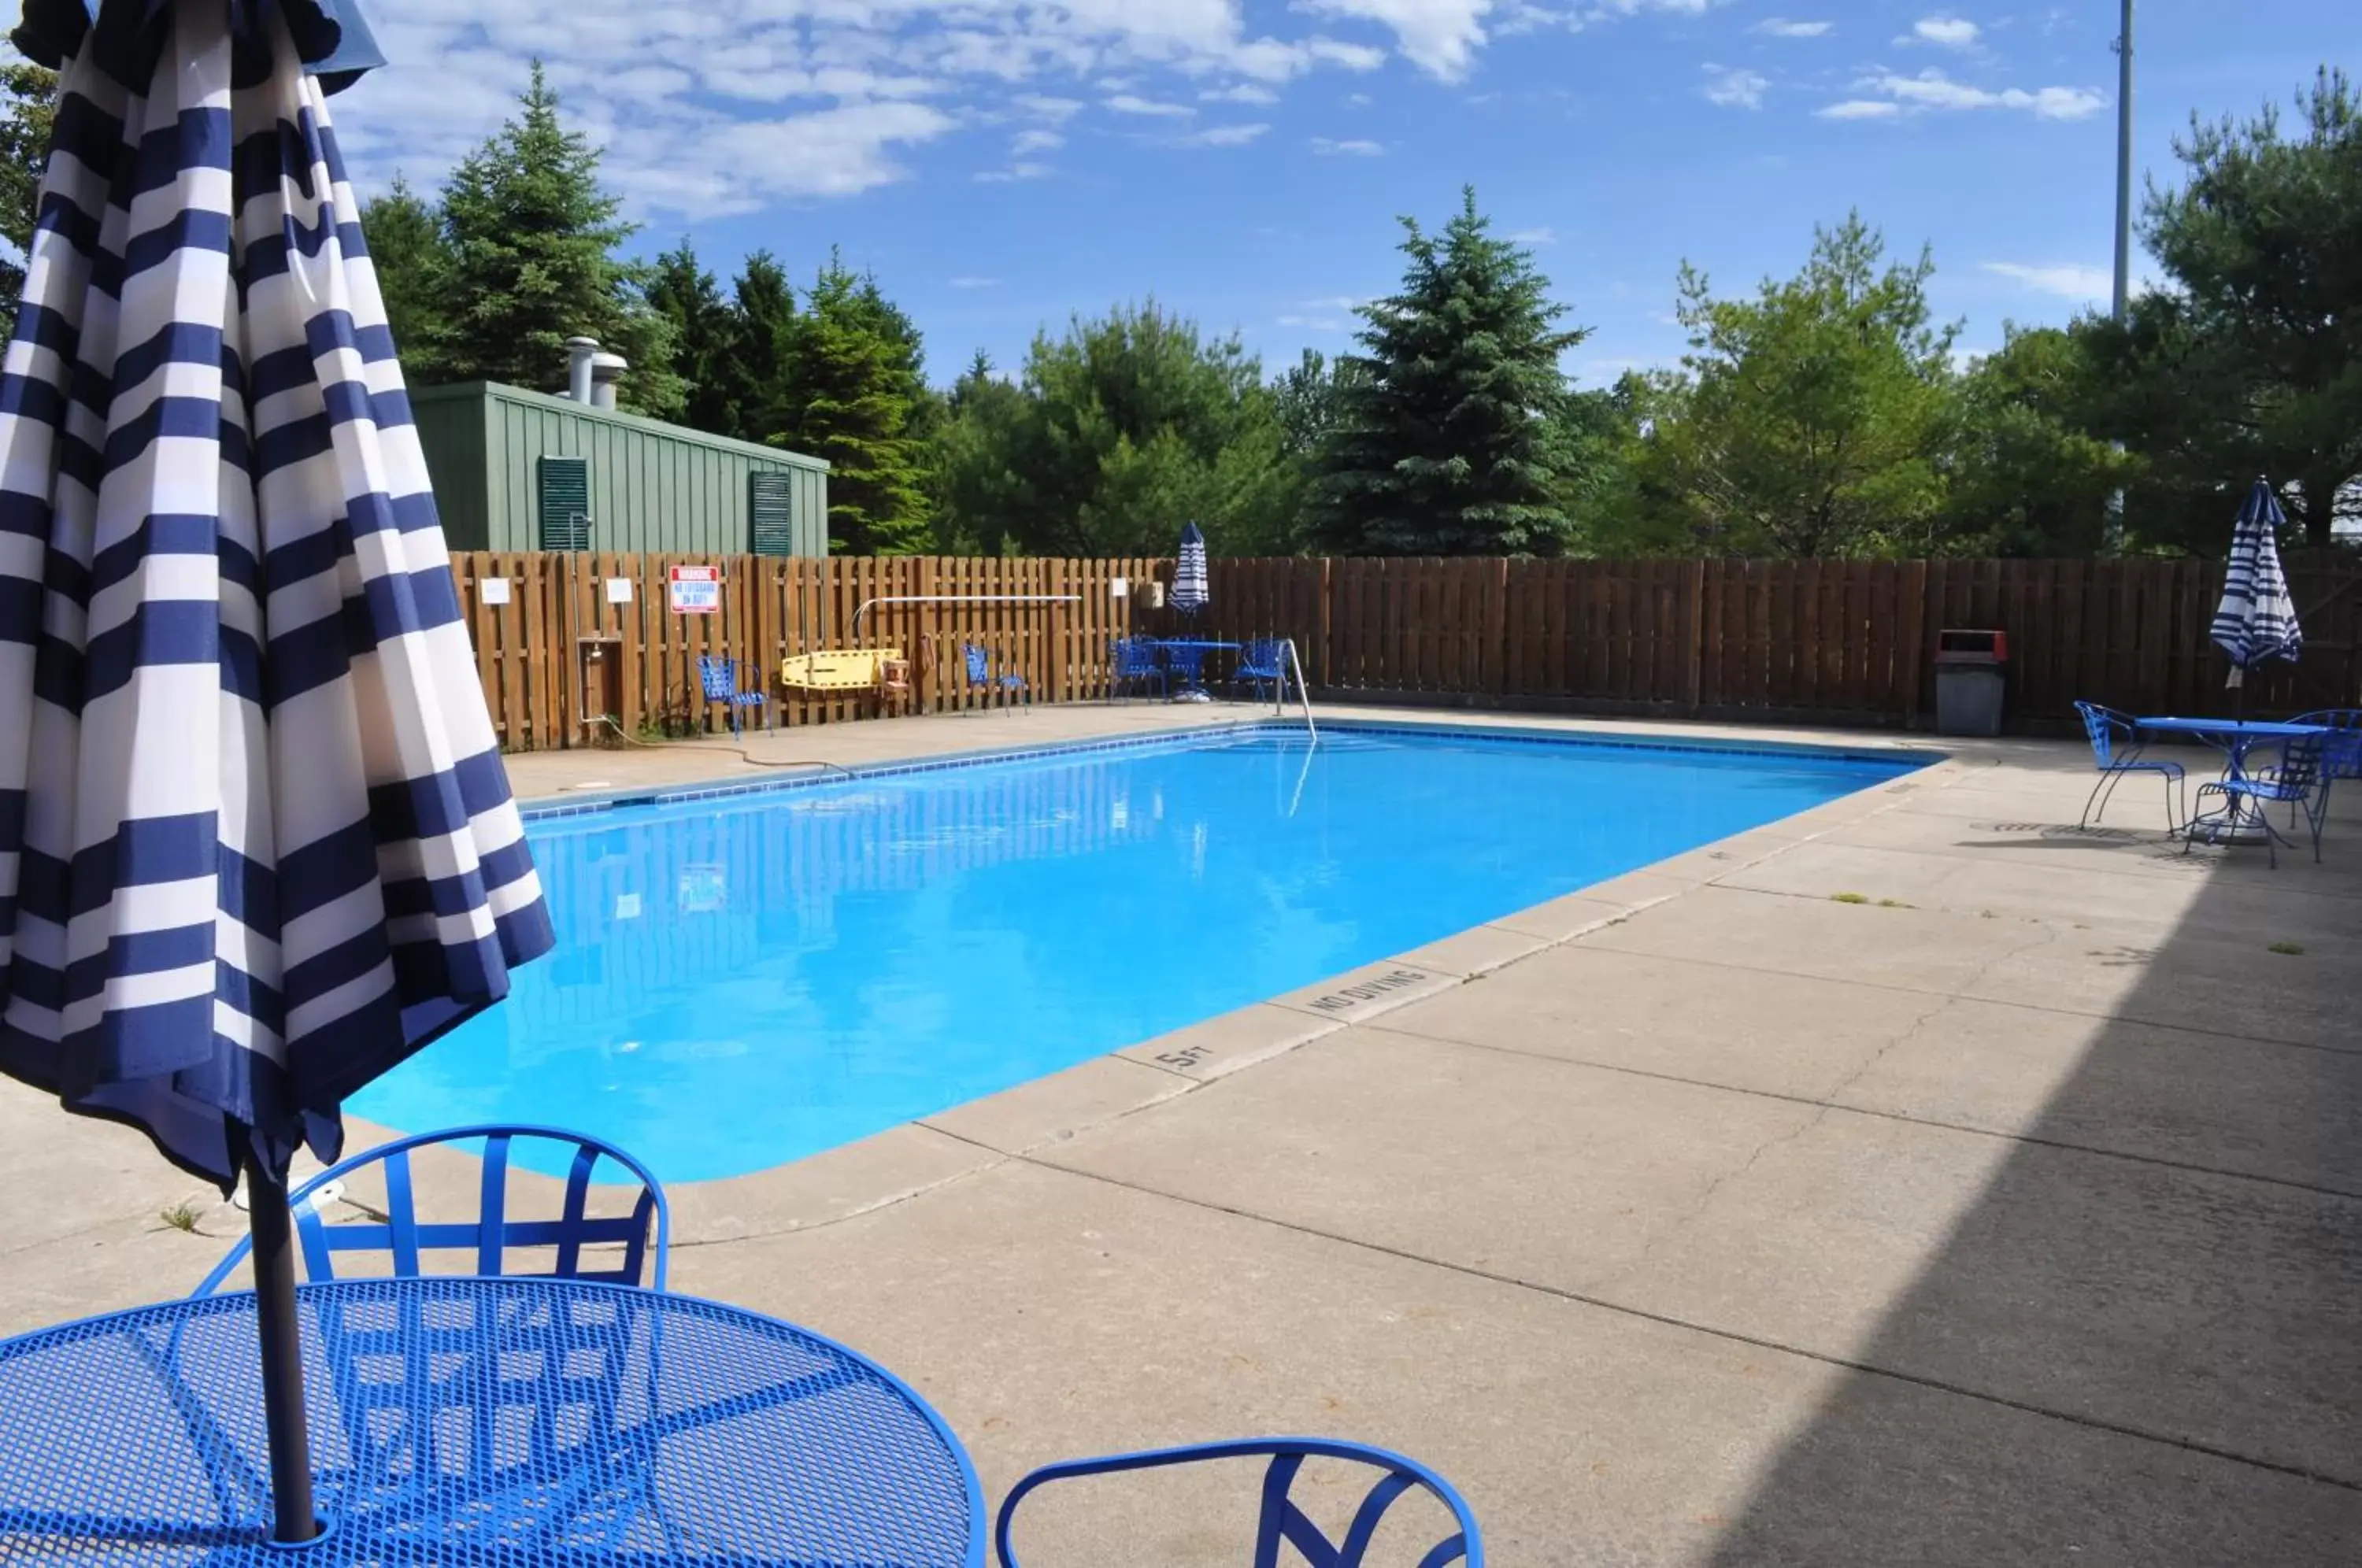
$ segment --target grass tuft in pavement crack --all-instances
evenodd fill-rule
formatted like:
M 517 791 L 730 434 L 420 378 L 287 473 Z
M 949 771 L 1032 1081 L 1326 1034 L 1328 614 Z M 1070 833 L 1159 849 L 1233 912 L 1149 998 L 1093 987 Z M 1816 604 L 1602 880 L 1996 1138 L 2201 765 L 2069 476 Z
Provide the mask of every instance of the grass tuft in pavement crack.
M 1831 901 L 1850 905 L 1867 905 L 1871 901 L 1867 895 L 1856 892 L 1839 892 L 1830 895 Z
M 2268 951 L 2276 955 L 2302 955 L 2307 951 L 2302 945 L 2295 943 L 2281 941 L 2269 944 Z
M 199 1212 L 195 1206 L 184 1201 L 160 1211 L 160 1218 L 166 1226 L 191 1234 L 196 1233 Z

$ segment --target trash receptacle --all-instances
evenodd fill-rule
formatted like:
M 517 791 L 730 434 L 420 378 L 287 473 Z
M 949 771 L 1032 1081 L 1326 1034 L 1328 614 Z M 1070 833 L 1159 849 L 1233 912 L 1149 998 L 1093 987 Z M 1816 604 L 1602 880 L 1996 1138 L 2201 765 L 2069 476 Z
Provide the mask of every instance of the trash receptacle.
M 2007 635 L 2004 631 L 1956 629 L 1939 632 L 1936 661 L 1937 732 L 1951 736 L 1992 736 L 2001 734 L 2003 712 L 2004 668 L 2007 657 Z

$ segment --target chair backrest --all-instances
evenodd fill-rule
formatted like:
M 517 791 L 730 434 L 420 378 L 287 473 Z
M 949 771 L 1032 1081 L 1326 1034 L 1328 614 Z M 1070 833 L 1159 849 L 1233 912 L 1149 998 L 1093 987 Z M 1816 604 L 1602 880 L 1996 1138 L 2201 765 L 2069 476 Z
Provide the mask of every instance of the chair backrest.
M 1239 668 L 1246 672 L 1275 675 L 1281 672 L 1281 661 L 1284 639 L 1271 637 L 1249 638 L 1242 646 Z
M 737 695 L 737 685 L 734 659 L 716 656 L 699 656 L 699 669 L 704 695 L 709 701 L 730 701 Z
M 2319 734 L 2288 738 L 2279 747 L 2279 760 L 2273 780 L 2284 792 L 2308 795 L 2320 781 L 2329 749 L 2327 740 Z
M 1466 1503 L 1443 1477 L 1413 1459 L 1367 1445 L 1320 1439 L 1282 1438 L 1213 1443 L 1076 1461 L 1043 1467 L 1023 1477 L 1006 1496 L 996 1521 L 995 1548 L 1005 1568 L 1019 1568 L 1010 1540 L 1017 1505 L 1034 1488 L 1053 1481 L 1120 1472 L 1240 1458 L 1267 1458 L 1252 1568 L 1278 1568 L 1283 1546 L 1292 1546 L 1306 1562 L 1327 1568 L 1361 1568 L 1387 1511 L 1403 1494 L 1416 1487 L 1439 1503 L 1451 1515 L 1453 1529 L 1419 1559 L 1419 1568 L 1485 1567 L 1481 1529 Z M 1361 1501 L 1341 1540 L 1331 1540 L 1292 1499 L 1290 1492 L 1307 1458 L 1347 1461 L 1383 1472 Z
M 962 649 L 967 682 L 973 687 L 988 683 L 988 655 L 983 646 L 971 643 L 963 643 Z
M 1135 635 L 1117 639 L 1111 644 L 1116 674 L 1120 677 L 1131 677 L 1153 672 L 1157 669 L 1157 650 L 1153 640 L 1144 635 Z
M 2332 778 L 2362 778 L 2362 709 L 2334 709 L 2319 711 L 2297 716 L 2295 723 L 2320 725 L 2334 731 L 2323 751 L 2323 767 Z
M 2134 732 L 2134 725 L 2126 716 L 2094 703 L 2077 701 L 2075 706 L 2083 722 L 2098 766 L 2104 768 L 2114 765 L 2114 749 L 2119 736 L 2129 737 Z
M 537 1275 L 637 1285 L 646 1274 L 654 1289 L 664 1289 L 669 1227 L 668 1204 L 659 1183 L 637 1159 L 599 1139 L 564 1130 L 526 1126 L 476 1125 L 402 1138 L 341 1162 L 305 1182 L 289 1196 L 307 1280 L 335 1279 L 337 1253 L 384 1253 L 381 1275 L 415 1276 L 431 1272 L 485 1275 Z M 475 1180 L 437 1180 L 437 1196 L 451 1198 L 455 1187 L 472 1187 L 474 1216 L 461 1220 L 423 1218 L 412 1151 L 481 1140 Z M 329 1184 L 381 1165 L 385 1187 L 381 1219 L 330 1224 L 318 1199 Z M 543 1146 L 568 1173 L 560 1179 L 527 1173 L 520 1185 L 546 1184 L 542 1209 L 556 1209 L 555 1218 L 512 1218 L 513 1145 Z M 588 1204 L 601 1161 L 612 1162 L 631 1203 L 627 1214 L 591 1215 Z M 192 1294 L 205 1297 L 219 1288 L 248 1254 L 251 1240 L 242 1238 Z M 509 1267 L 512 1248 L 546 1253 L 551 1266 L 535 1269 Z M 464 1266 L 429 1271 L 421 1265 L 426 1253 L 459 1253 Z

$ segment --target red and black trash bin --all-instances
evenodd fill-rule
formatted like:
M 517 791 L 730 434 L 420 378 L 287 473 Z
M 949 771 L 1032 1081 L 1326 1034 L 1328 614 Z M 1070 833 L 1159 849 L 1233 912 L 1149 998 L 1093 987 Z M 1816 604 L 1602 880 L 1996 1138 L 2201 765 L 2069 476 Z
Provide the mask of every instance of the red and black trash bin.
M 2007 632 L 2000 630 L 1955 629 L 1939 631 L 1936 655 L 1937 732 L 1947 736 L 1994 736 L 2003 733 L 2004 675 L 2008 654 Z

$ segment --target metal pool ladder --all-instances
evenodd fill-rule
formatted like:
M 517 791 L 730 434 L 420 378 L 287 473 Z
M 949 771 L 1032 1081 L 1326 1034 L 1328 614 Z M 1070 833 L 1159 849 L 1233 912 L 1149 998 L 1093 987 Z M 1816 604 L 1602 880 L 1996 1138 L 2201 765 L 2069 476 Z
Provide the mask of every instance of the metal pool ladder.
M 1282 639 L 1283 661 L 1280 679 L 1275 684 L 1275 716 L 1285 717 L 1286 676 L 1288 669 L 1294 671 L 1303 714 L 1308 736 L 1317 744 L 1319 736 L 1310 704 L 1308 691 L 1294 638 Z

